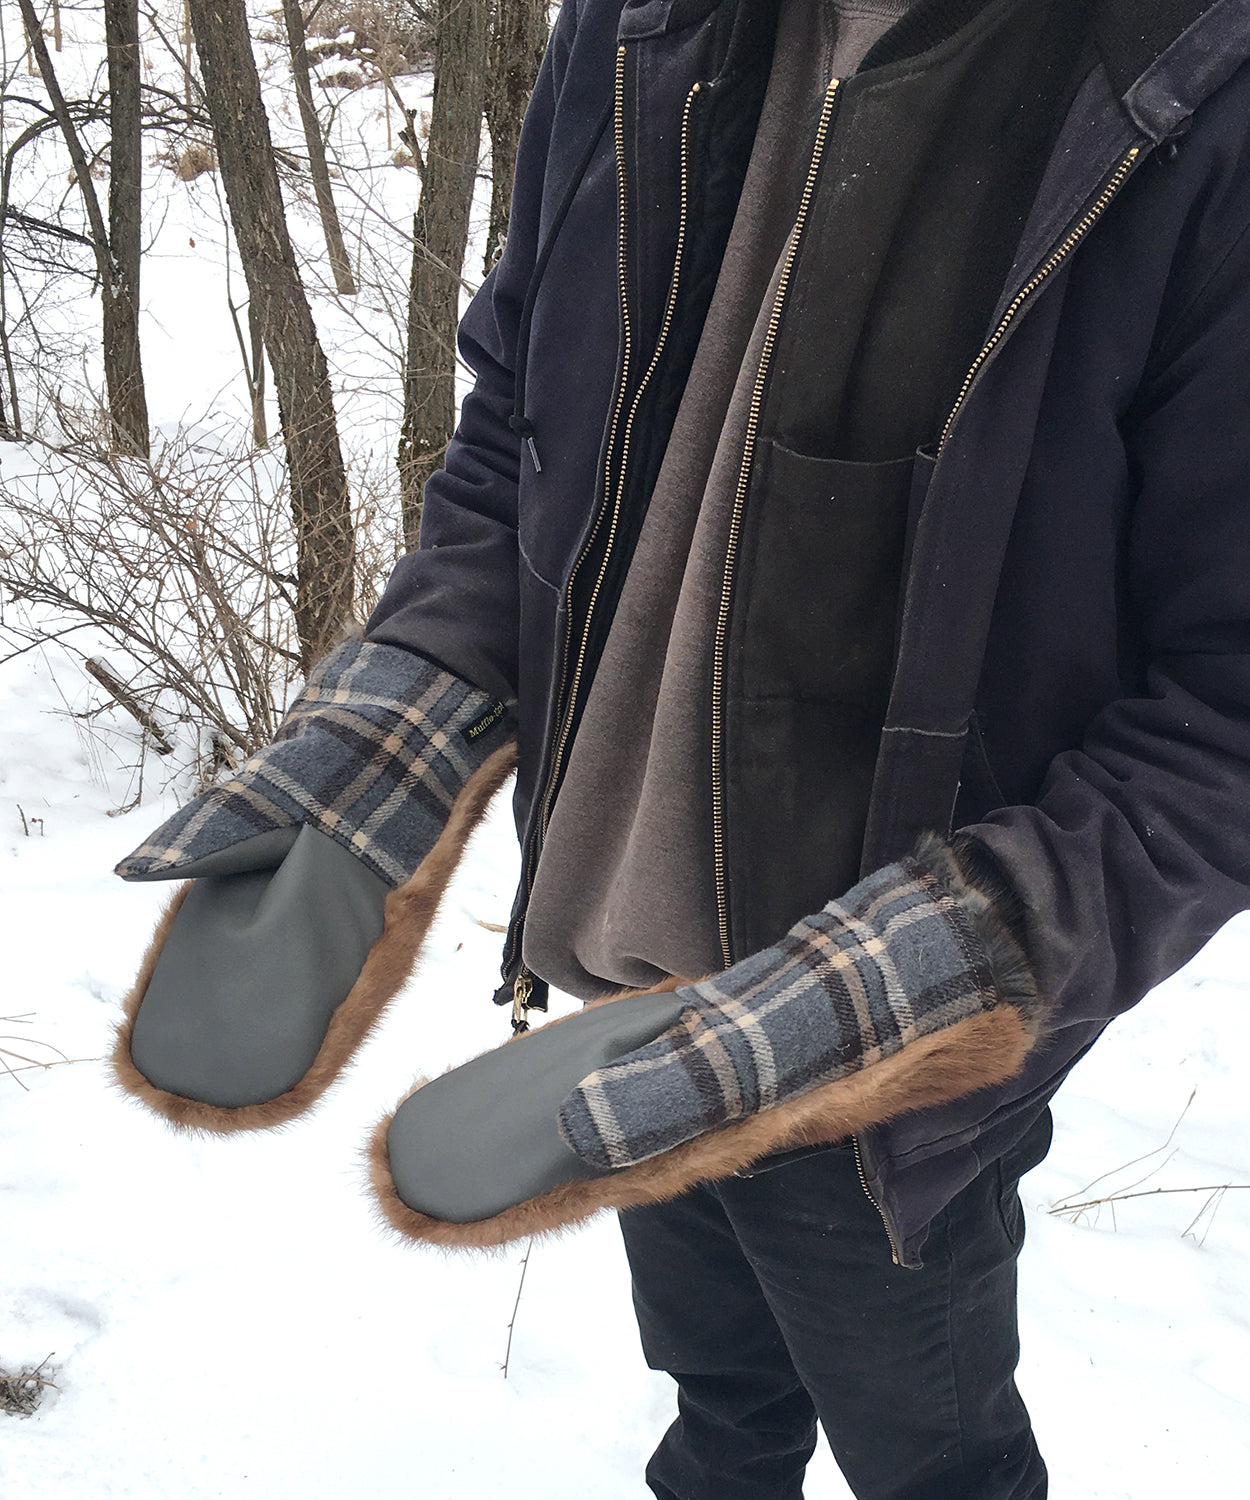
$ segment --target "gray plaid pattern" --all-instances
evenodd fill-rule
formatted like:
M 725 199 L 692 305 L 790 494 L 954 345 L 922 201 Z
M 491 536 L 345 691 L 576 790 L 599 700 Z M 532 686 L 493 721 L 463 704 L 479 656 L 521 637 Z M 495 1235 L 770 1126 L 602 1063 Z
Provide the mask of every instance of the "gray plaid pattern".
M 182 866 L 262 833 L 303 824 L 316 826 L 359 857 L 362 862 L 393 887 L 405 882 L 432 847 L 446 823 L 452 804 L 470 776 L 507 736 L 505 705 L 421 657 L 392 646 L 349 641 L 335 650 L 314 670 L 271 743 L 255 755 L 230 780 L 205 792 L 179 811 L 115 868 L 123 878 L 164 873 L 174 879 Z
M 914 1040 L 995 1005 L 998 998 L 986 951 L 964 907 L 921 865 L 910 861 L 887 867 L 861 882 L 846 897 L 796 925 L 780 943 L 742 961 L 721 975 L 676 992 L 690 1002 L 678 1022 L 656 1040 L 587 1075 L 560 1106 L 560 1129 L 567 1143 L 582 1159 L 603 1170 L 636 1164 L 719 1126 L 770 1108 L 896 1054 Z

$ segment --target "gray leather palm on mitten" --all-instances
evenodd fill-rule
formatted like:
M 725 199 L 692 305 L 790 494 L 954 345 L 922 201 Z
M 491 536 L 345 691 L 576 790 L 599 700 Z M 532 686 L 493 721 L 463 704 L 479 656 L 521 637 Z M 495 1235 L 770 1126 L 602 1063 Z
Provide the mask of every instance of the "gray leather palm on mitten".
M 227 1108 L 261 1104 L 288 1092 L 308 1072 L 322 1044 L 332 1013 L 349 994 L 375 941 L 382 935 L 387 885 L 344 848 L 310 825 L 249 840 L 232 852 L 258 860 L 257 868 L 211 873 L 215 855 L 197 863 L 196 878 L 163 945 L 133 1027 L 129 1051 L 135 1067 L 152 1083 L 171 1093 Z M 286 842 L 287 852 L 265 860 L 268 840 Z
M 935 841 L 912 858 L 883 869 L 793 928 L 780 942 L 699 983 L 605 1001 L 507 1045 L 418 1088 L 375 1133 L 371 1164 L 375 1189 L 390 1223 L 412 1238 L 450 1245 L 491 1245 L 565 1226 L 605 1207 L 623 1208 L 673 1197 L 693 1185 L 739 1172 L 771 1152 L 841 1140 L 906 1110 L 959 1097 L 1015 1074 L 1044 1026 L 1044 1010 L 1021 951 L 985 896 L 965 880 L 951 850 Z
M 558 1112 L 571 1084 L 596 1068 L 653 1040 L 678 1020 L 687 1002 L 680 995 L 664 992 L 588 1009 L 560 1024 L 546 1027 L 490 1052 L 422 1086 L 398 1109 L 387 1130 L 388 1158 L 399 1199 L 436 1219 L 465 1223 L 488 1218 L 563 1183 L 599 1177 L 603 1171 L 575 1154 L 561 1137 Z
M 352 642 L 340 647 L 315 670 L 274 739 L 233 777 L 182 808 L 117 868 L 127 881 L 187 880 L 164 915 L 127 1003 L 113 1064 L 123 1086 L 175 1123 L 218 1131 L 273 1126 L 300 1114 L 332 1082 L 407 976 L 468 835 L 513 766 L 505 707 L 429 661 L 394 647 Z

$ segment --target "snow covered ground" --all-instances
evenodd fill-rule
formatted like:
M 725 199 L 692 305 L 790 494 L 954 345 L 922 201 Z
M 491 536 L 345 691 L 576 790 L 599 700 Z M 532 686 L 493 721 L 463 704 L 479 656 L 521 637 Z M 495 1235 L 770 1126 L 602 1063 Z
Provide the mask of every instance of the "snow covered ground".
M 312 1118 L 273 1136 L 206 1142 L 178 1137 L 110 1089 L 102 1057 L 162 895 L 157 887 L 124 887 L 108 871 L 173 805 L 158 798 L 111 817 L 132 794 L 132 743 L 119 723 L 114 752 L 85 739 L 69 713 L 89 700 L 89 683 L 54 647 L 0 670 L 0 1015 L 30 1018 L 0 1025 L 5 1047 L 46 1059 L 56 1046 L 74 1062 L 0 1079 L 0 1366 L 10 1372 L 45 1361 L 55 1385 L 34 1417 L 0 1416 L 0 1492 L 9 1500 L 207 1500 L 231 1496 L 451 1500 L 477 1494 L 529 1500 L 642 1497 L 644 1459 L 670 1417 L 672 1385 L 644 1368 L 633 1327 L 624 1261 L 611 1219 L 531 1251 L 505 1380 L 502 1372 L 522 1256 L 451 1258 L 393 1243 L 374 1221 L 362 1187 L 361 1146 L 374 1121 L 413 1080 L 501 1041 L 506 1020 L 490 1003 L 499 938 L 478 924 L 505 919 L 517 863 L 506 805 L 480 833 L 449 896 L 422 969 L 344 1083 Z M 1073 1224 L 1046 1212 L 1054 1200 L 1120 1190 L 1163 1163 L 1144 1188 L 1250 1182 L 1250 925 L 1238 923 L 1111 1032 L 1060 1094 L 1053 1154 L 1024 1184 L 1030 1231 L 1022 1265 L 1023 1387 L 1063 1500 L 1174 1500 L 1178 1494 L 1235 1495 L 1243 1486 L 1250 1440 L 1250 1193 L 1230 1192 L 1184 1233 L 1209 1197 L 1190 1193 L 1128 1200 Z M 808 1500 L 832 1500 L 847 1493 L 823 1448 L 812 1468 Z M 1192 1092 L 1194 1098 L 1167 1152 L 1127 1168 L 1166 1141 Z

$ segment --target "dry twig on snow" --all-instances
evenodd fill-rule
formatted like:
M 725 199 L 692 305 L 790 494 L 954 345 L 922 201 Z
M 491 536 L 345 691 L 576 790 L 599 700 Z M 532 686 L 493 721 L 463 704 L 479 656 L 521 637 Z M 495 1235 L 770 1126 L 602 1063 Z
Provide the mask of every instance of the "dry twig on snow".
M 35 1069 L 46 1071 L 51 1068 L 83 1059 L 71 1059 L 51 1044 L 32 1038 L 28 1040 L 17 1036 L 0 1034 L 0 1075 L 7 1074 L 25 1091 L 28 1087 L 18 1074 Z M 29 1024 L 32 1018 L 29 1014 L 0 1017 L 0 1024 Z M 4 1044 L 17 1042 L 26 1048 L 27 1052 L 16 1052 Z M 28 1056 L 28 1051 L 54 1053 L 55 1057 Z
M 1089 1197 L 1091 1189 L 1108 1178 L 1167 1152 L 1196 1096 L 1194 1089 L 1163 1144 L 1152 1151 L 1100 1175 L 1076 1192 L 1051 1204 L 1048 1211 L 1051 1215 L 1066 1217 L 1074 1225 L 1088 1214 L 1106 1206 L 1111 1210 L 1113 1228 L 1118 1228 L 1116 1221 L 1116 1204 L 1135 1199 L 1191 1193 L 1207 1194 L 1203 1204 L 1182 1234 L 1182 1238 L 1191 1234 L 1205 1216 L 1208 1220 L 1198 1245 L 1204 1244 L 1217 1211 L 1227 1191 L 1250 1190 L 1250 1183 L 1226 1183 L 1188 1186 L 1142 1188 L 1141 1185 L 1167 1166 L 1176 1153 L 1172 1151 L 1142 1176 L 1120 1188 Z
M 32 1415 L 39 1405 L 46 1389 L 56 1389 L 55 1383 L 43 1375 L 50 1354 L 37 1366 L 24 1369 L 15 1374 L 10 1374 L 0 1367 L 0 1412 L 22 1416 Z

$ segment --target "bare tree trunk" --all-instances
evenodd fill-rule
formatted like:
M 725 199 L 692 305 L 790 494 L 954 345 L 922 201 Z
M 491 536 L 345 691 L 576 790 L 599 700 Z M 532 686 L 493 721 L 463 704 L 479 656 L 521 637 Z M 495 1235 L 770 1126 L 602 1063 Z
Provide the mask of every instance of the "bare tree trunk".
M 484 267 L 488 274 L 498 260 L 507 237 L 515 164 L 523 118 L 547 44 L 550 29 L 548 0 L 492 0 L 491 34 L 485 103 L 485 115 L 491 141 L 492 199 Z
M 340 295 L 355 295 L 356 289 L 334 201 L 325 153 L 324 141 L 312 96 L 304 20 L 298 0 L 282 0 L 293 77 L 306 143 L 315 195 L 336 287 Z
M 0 392 L 0 440 L 7 441 L 20 441 L 20 429 L 15 422 L 10 423 L 3 394 Z M 0 326 L 0 337 L 3 337 L 3 328 Z
M 332 646 L 352 607 L 355 541 L 326 361 L 298 272 L 285 217 L 266 114 L 263 107 L 243 0 L 188 0 L 232 227 L 274 378 L 289 469 L 297 543 L 296 622 L 305 669 Z
M 184 51 L 184 98 L 188 113 L 192 107 L 193 85 L 193 71 L 192 54 L 194 37 L 187 0 L 183 2 L 183 31 L 182 40 Z
M 247 309 L 248 333 L 246 339 L 239 319 L 239 311 L 230 296 L 229 281 L 227 277 L 227 301 L 251 400 L 253 446 L 262 449 L 268 447 L 268 437 L 264 398 L 265 380 L 265 364 L 263 330 L 253 302 L 249 299 Z
M 141 250 L 141 202 L 142 180 L 140 86 L 141 72 L 137 0 L 104 0 L 110 103 L 109 246 L 114 278 L 103 290 L 104 362 L 114 440 L 119 450 L 146 457 L 149 451 L 148 413 L 141 359 L 138 324 Z
M 405 544 L 411 550 L 418 544 L 423 483 L 439 465 L 455 422 L 455 339 L 471 206 L 477 170 L 485 92 L 489 7 L 485 0 L 437 0 L 434 91 L 421 197 L 414 223 L 414 250 L 410 282 L 402 428 L 398 456 Z
M 115 165 L 111 178 L 122 177 L 120 201 L 110 186 L 110 208 L 118 207 L 115 228 L 121 232 L 124 261 L 116 256 L 90 173 L 90 165 L 60 86 L 31 0 L 18 0 L 32 53 L 69 153 L 88 220 L 95 261 L 102 288 L 104 315 L 103 353 L 113 438 L 119 449 L 147 456 L 147 420 L 138 342 L 137 309 L 139 241 L 139 71 L 137 13 L 132 0 L 106 0 L 106 26 L 111 27 L 113 14 L 129 7 L 133 52 L 124 41 L 115 47 L 109 31 L 110 89 L 121 93 L 120 118 L 116 93 L 111 104 Z M 121 60 L 120 88 L 113 81 L 115 51 Z
M 265 408 L 265 361 L 263 329 L 254 305 L 249 300 L 248 311 L 248 327 L 250 347 L 250 365 L 249 384 L 252 408 L 253 441 L 256 448 L 267 448 L 269 441 Z
M 8 335 L 7 263 L 3 247 L 3 236 L 5 204 L 4 194 L 0 191 L 0 361 L 3 367 L 10 405 L 6 409 L 4 399 L 0 395 L 0 434 L 5 440 L 22 441 L 23 433 L 15 370 Z
M 4 411 L 4 401 L 0 398 L 0 429 L 6 439 L 17 441 L 24 440 L 15 369 L 8 334 L 8 265 L 3 246 L 3 234 L 7 201 L 7 174 L 0 190 L 0 355 L 9 397 L 9 411 Z

